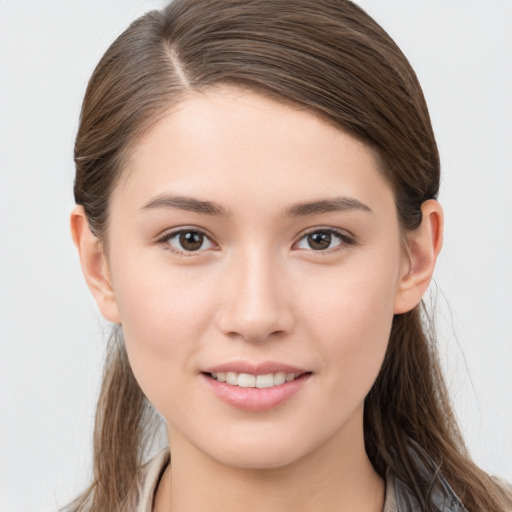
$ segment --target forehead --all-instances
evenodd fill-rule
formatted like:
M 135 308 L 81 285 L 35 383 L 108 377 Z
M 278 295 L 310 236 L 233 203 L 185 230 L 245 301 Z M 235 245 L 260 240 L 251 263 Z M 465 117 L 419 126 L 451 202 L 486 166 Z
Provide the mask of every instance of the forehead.
M 256 201 L 267 204 L 310 199 L 328 194 L 359 196 L 367 201 L 384 193 L 389 195 L 391 190 L 379 169 L 377 159 L 371 149 L 346 133 L 321 119 L 309 110 L 277 101 L 256 93 L 225 87 L 192 94 L 165 115 L 136 143 L 113 196 L 113 202 L 122 198 L 162 193 L 215 197 L 220 202 L 250 203 Z

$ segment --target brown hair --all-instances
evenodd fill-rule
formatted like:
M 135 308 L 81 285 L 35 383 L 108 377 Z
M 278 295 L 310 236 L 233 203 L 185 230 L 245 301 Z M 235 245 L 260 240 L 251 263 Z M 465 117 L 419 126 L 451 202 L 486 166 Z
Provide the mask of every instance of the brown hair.
M 440 163 L 437 149 L 422 89 L 407 59 L 386 32 L 359 7 L 344 0 L 177 0 L 161 12 L 152 11 L 135 21 L 108 49 L 91 77 L 84 100 L 75 149 L 76 175 L 74 192 L 77 204 L 82 204 L 93 232 L 104 242 L 107 234 L 109 198 L 132 147 L 145 131 L 189 93 L 222 84 L 245 88 L 305 107 L 373 148 L 394 191 L 399 218 L 404 231 L 417 229 L 421 221 L 421 205 L 425 200 L 438 197 Z M 433 338 L 424 331 L 429 321 L 420 306 L 407 313 L 395 316 L 386 357 L 377 380 L 365 400 L 364 427 L 366 450 L 377 472 L 384 477 L 388 467 L 414 491 L 423 511 L 432 510 L 428 495 L 433 482 L 426 482 L 416 468 L 409 448 L 411 439 L 425 450 L 469 510 L 504 511 L 512 502 L 470 459 L 460 436 L 441 373 Z M 96 420 L 94 442 L 94 477 L 92 485 L 74 504 L 74 510 L 115 511 L 130 507 L 136 498 L 140 466 L 147 446 L 151 409 L 136 382 L 129 366 L 122 339 L 117 336 L 110 344 Z

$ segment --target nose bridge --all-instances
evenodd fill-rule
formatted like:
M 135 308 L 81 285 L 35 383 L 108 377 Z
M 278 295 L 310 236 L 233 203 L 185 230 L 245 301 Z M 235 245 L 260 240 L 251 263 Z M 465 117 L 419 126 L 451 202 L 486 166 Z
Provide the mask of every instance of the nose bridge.
M 220 326 L 222 331 L 227 334 L 240 336 L 251 341 L 256 341 L 265 339 L 271 335 L 282 334 L 291 330 L 293 319 L 286 287 L 286 276 L 279 258 L 270 248 L 266 248 L 252 246 L 245 249 L 233 257 L 227 270 L 226 292 L 220 317 Z

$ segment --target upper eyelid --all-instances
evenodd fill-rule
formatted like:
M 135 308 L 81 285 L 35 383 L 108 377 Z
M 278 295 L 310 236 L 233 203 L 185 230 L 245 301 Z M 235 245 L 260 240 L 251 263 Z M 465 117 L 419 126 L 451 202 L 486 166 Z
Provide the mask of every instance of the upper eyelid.
M 324 226 L 318 226 L 320 227 L 315 227 L 309 228 L 302 232 L 303 236 L 311 233 L 320 232 L 330 232 L 340 234 L 345 234 L 345 231 L 339 228 L 330 227 Z
M 313 233 L 320 232 L 328 232 L 336 235 L 344 239 L 348 239 L 355 243 L 357 238 L 350 232 L 344 229 L 326 226 L 316 226 L 301 232 L 296 236 L 296 240 L 300 240 L 305 237 Z
M 155 238 L 157 242 L 167 240 L 183 232 L 190 231 L 194 231 L 199 233 L 203 235 L 207 238 L 212 242 L 215 242 L 215 238 L 205 229 L 194 226 L 184 226 L 186 227 L 172 228 L 165 230 Z

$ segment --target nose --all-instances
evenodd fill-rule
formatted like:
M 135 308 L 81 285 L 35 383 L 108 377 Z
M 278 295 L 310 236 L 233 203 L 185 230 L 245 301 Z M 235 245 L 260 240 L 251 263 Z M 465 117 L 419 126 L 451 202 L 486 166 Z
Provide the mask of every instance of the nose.
M 241 257 L 227 268 L 223 283 L 223 294 L 222 305 L 218 314 L 218 326 L 223 333 L 231 337 L 237 337 L 250 341 L 260 341 L 281 337 L 292 331 L 294 324 L 294 317 L 292 309 L 290 291 L 287 287 L 286 273 L 282 266 L 270 257 L 253 253 L 251 256 Z

